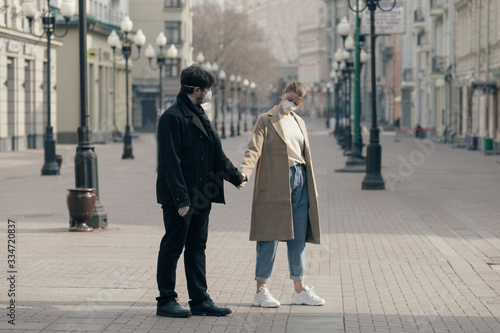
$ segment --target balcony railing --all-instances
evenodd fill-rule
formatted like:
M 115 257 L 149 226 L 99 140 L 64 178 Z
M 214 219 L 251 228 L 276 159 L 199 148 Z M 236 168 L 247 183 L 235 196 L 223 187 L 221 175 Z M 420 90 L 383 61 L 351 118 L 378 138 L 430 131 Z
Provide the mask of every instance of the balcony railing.
M 432 59 L 432 73 L 435 74 L 445 74 L 446 68 L 446 57 L 444 56 L 434 56 Z
M 403 71 L 403 81 L 409 82 L 413 81 L 413 69 L 411 68 L 405 68 Z

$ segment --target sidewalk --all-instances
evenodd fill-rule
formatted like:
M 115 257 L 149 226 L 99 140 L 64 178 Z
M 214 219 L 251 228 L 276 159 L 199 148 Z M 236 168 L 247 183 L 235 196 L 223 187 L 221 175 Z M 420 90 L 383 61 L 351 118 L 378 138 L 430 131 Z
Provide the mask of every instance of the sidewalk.
M 253 179 L 240 192 L 226 182 L 227 205 L 213 205 L 207 251 L 207 271 L 210 295 L 218 305 L 228 305 L 234 313 L 227 317 L 192 317 L 188 319 L 173 319 L 155 316 L 157 291 L 155 278 L 158 247 L 164 231 L 161 210 L 155 199 L 155 140 L 152 134 L 140 134 L 133 142 L 135 160 L 121 160 L 123 144 L 95 145 L 98 161 L 101 202 L 108 216 L 109 229 L 87 233 L 69 233 L 65 198 L 67 188 L 74 187 L 74 145 L 57 145 L 57 153 L 64 157 L 60 176 L 40 176 L 44 150 L 0 153 L 0 232 L 1 244 L 7 244 L 8 218 L 16 222 L 16 252 L 15 297 L 8 296 L 10 288 L 7 245 L 2 246 L 0 278 L 1 314 L 0 331 L 5 332 L 224 332 L 335 333 L 342 332 L 500 332 L 500 158 L 411 138 L 402 138 L 396 143 L 391 132 L 381 134 L 383 151 L 382 172 L 388 188 L 384 191 L 361 191 L 364 174 L 335 173 L 346 161 L 333 136 L 329 136 L 323 118 L 308 122 L 320 202 L 323 244 L 307 246 L 307 281 L 327 303 L 321 307 L 290 306 L 292 284 L 289 280 L 285 245 L 280 243 L 269 289 L 283 305 L 275 310 L 250 307 L 254 292 L 255 243 L 248 240 Z M 223 146 L 227 156 L 238 166 L 249 138 L 249 132 L 241 136 L 224 139 Z M 179 303 L 185 307 L 188 300 L 182 260 L 178 268 Z M 9 324 L 8 309 L 10 299 L 15 299 L 15 326 Z

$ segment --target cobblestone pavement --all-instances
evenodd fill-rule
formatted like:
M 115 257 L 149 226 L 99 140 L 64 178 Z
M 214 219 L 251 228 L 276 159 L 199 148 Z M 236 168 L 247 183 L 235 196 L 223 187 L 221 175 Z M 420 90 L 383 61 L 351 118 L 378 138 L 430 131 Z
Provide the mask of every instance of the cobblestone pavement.
M 307 281 L 327 303 L 321 307 L 290 306 L 292 284 L 289 280 L 285 246 L 280 245 L 269 289 L 283 305 L 275 310 L 250 307 L 254 292 L 255 242 L 248 242 L 252 181 L 241 191 L 226 183 L 227 205 L 215 205 L 212 212 L 207 255 L 207 270 L 210 294 L 217 304 L 230 306 L 234 313 L 226 318 L 192 317 L 188 319 L 171 319 L 155 316 L 155 298 L 157 294 L 155 278 L 158 246 L 163 233 L 161 210 L 155 199 L 155 142 L 153 134 L 139 134 L 133 141 L 135 160 L 121 160 L 122 144 L 114 143 L 94 146 L 98 156 L 101 202 L 108 216 L 109 229 L 89 233 L 69 233 L 67 209 L 65 199 L 66 189 L 74 187 L 74 145 L 57 145 L 57 152 L 63 156 L 61 176 L 40 176 L 43 159 L 43 150 L 0 153 L 0 236 L 1 240 L 0 273 L 1 314 L 0 331 L 5 332 L 201 332 L 277 332 L 284 333 L 321 332 L 500 332 L 500 158 L 411 138 L 402 138 L 396 143 L 391 133 L 382 133 L 383 171 L 387 189 L 383 191 L 361 191 L 362 173 L 336 173 L 334 169 L 343 168 L 346 160 L 321 120 L 307 120 L 319 193 L 323 241 L 321 245 L 307 245 Z M 240 161 L 250 133 L 223 140 L 224 150 L 237 166 Z M 8 218 L 16 222 L 16 265 L 15 282 L 8 271 Z M 178 291 L 180 305 L 187 306 L 186 284 L 181 260 L 178 269 Z M 15 326 L 9 324 L 9 301 L 15 299 Z M 8 296 L 11 287 L 15 287 L 15 297 Z

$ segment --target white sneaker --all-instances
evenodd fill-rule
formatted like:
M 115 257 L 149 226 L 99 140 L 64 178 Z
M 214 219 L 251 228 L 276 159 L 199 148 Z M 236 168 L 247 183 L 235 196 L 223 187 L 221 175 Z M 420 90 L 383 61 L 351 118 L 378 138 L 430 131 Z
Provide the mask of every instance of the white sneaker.
M 293 290 L 293 294 L 291 304 L 296 305 L 304 305 L 317 306 L 325 304 L 325 300 L 321 298 L 315 293 L 314 288 L 314 287 L 310 288 L 306 285 L 304 289 L 300 294 Z
M 261 287 L 258 293 L 256 293 L 252 303 L 253 306 L 258 306 L 268 308 L 275 308 L 281 306 L 280 302 L 273 297 L 267 288 Z

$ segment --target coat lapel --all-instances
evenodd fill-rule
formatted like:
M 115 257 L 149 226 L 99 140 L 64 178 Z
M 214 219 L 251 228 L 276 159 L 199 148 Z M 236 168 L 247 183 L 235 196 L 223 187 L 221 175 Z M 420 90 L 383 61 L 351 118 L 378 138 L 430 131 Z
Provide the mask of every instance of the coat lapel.
M 304 141 L 305 145 L 304 144 L 304 149 L 306 149 L 309 147 L 309 143 L 308 139 L 307 130 L 305 123 L 302 118 L 297 115 L 294 113 L 293 115 L 298 124 L 301 131 L 304 137 Z
M 208 138 L 209 138 L 208 134 L 205 129 L 203 125 L 197 116 L 191 111 L 190 111 L 188 107 L 182 103 L 182 108 L 185 115 L 186 116 L 191 118 L 194 125 Z
M 286 143 L 286 142 L 282 126 L 281 125 L 280 118 L 279 114 L 278 107 L 274 107 L 269 113 L 270 120 L 274 128 L 282 140 Z

